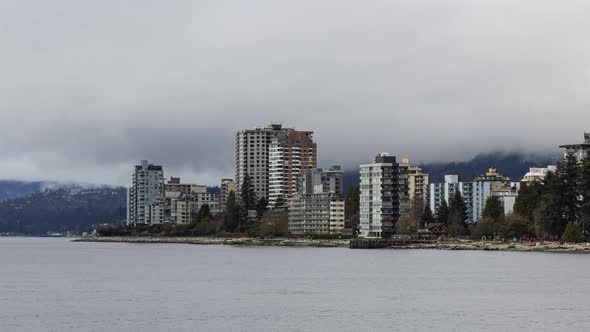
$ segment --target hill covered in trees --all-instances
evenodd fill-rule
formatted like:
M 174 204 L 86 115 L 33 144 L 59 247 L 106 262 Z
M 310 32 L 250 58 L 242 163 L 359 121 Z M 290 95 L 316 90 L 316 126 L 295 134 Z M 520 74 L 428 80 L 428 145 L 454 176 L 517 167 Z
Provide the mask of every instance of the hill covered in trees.
M 4 180 L 0 180 L 0 202 L 3 201 L 20 197 L 36 192 L 41 191 L 44 185 L 44 182 L 30 182 L 24 181 Z
M 97 187 L 93 188 L 77 187 L 70 188 L 48 189 L 44 191 L 34 193 L 18 198 L 0 202 L 0 233 L 20 233 L 34 235 L 40 235 L 50 232 L 64 232 L 68 231 L 81 232 L 88 231 L 94 228 L 93 225 L 107 223 L 120 223 L 126 218 L 126 189 L 121 187 Z

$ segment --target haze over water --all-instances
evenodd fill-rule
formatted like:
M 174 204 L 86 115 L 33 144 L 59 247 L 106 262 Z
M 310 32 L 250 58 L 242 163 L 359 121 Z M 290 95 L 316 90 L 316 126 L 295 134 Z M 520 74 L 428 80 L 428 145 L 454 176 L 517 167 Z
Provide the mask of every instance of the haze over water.
M 517 329 L 535 331 L 581 331 L 590 329 L 590 256 L 577 254 L 404 250 L 363 250 L 300 248 L 205 246 L 165 244 L 72 243 L 65 239 L 19 238 L 0 238 L 0 331 L 152 331 L 175 330 L 216 331 L 430 331 L 511 331 Z

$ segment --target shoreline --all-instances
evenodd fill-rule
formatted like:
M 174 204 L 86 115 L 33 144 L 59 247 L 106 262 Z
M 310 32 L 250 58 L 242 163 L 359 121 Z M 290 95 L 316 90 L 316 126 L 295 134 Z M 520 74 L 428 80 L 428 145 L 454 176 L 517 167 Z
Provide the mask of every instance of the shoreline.
M 333 248 L 349 248 L 350 240 L 332 239 L 299 239 L 277 238 L 271 239 L 237 238 L 191 237 L 82 237 L 71 241 L 74 242 L 130 243 L 143 244 L 164 243 L 203 245 L 257 246 L 298 247 Z M 399 244 L 390 246 L 382 249 L 415 250 L 463 250 L 529 252 L 559 252 L 582 253 L 590 253 L 590 243 L 566 244 L 555 242 L 522 243 L 518 242 L 511 243 L 470 241 L 444 241 L 445 242 Z M 367 251 L 376 249 L 363 249 Z

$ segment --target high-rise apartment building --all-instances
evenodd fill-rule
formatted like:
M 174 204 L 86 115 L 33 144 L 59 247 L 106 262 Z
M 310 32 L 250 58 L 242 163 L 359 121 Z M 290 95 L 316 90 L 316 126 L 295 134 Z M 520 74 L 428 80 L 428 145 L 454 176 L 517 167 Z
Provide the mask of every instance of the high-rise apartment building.
M 150 224 L 150 205 L 155 202 L 163 196 L 164 182 L 164 175 L 162 166 L 149 164 L 148 160 L 143 160 L 140 165 L 136 165 L 132 177 L 132 185 L 128 190 L 128 203 L 127 224 L 131 225 L 138 224 Z
M 237 182 L 232 179 L 222 179 L 220 189 L 220 207 L 221 211 L 225 211 L 227 206 L 227 202 L 229 194 L 233 191 L 236 196 L 237 194 L 237 187 L 236 183 Z
M 284 201 L 293 197 L 297 190 L 298 182 L 303 172 L 315 169 L 317 166 L 317 145 L 313 140 L 313 132 L 295 131 L 290 131 L 275 135 L 271 140 L 270 152 L 269 156 L 270 160 L 269 173 L 269 193 L 268 200 L 271 207 L 275 206 L 278 199 L 282 197 Z
M 239 131 L 236 135 L 236 181 L 237 191 L 241 192 L 241 186 L 247 173 L 250 177 L 257 200 L 265 196 L 272 204 L 280 196 L 287 198 L 295 193 L 298 179 L 301 174 L 302 170 L 317 168 L 317 146 L 313 141 L 312 132 L 304 131 L 297 131 L 292 128 L 284 128 L 279 124 L 272 124 L 265 127 Z
M 292 129 L 282 128 L 282 124 L 271 124 L 265 127 L 238 131 L 236 135 L 236 174 L 235 178 L 237 189 L 236 193 L 238 197 L 246 174 L 250 176 L 254 191 L 258 199 L 264 197 L 268 198 L 269 190 L 269 171 L 270 161 L 269 157 L 271 141 L 273 137 L 294 130 Z
M 580 163 L 584 158 L 590 157 L 590 133 L 584 133 L 584 143 L 564 145 L 561 145 L 560 148 L 564 149 L 564 157 L 570 155 L 574 156 Z
M 373 163 L 360 165 L 360 233 L 362 237 L 380 237 L 387 238 L 392 236 L 394 232 L 394 227 L 399 217 L 400 200 L 399 199 L 399 167 L 395 156 L 390 156 L 386 152 L 376 156 Z

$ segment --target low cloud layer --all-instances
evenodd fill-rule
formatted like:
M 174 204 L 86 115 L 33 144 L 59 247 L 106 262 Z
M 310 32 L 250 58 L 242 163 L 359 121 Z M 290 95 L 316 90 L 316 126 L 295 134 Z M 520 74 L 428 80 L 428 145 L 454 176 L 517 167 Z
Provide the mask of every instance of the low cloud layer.
M 216 184 L 221 177 L 234 176 L 234 131 L 273 121 L 315 132 L 321 166 L 339 162 L 350 169 L 383 150 L 422 162 L 467 159 L 480 152 L 495 150 L 555 151 L 560 143 L 580 142 L 584 130 L 590 130 L 590 43 L 588 39 L 590 2 L 572 0 L 566 4 L 549 0 L 500 0 L 374 1 L 320 0 L 278 1 L 262 0 L 240 1 L 139 1 L 24 0 L 0 2 L 0 116 L 0 178 L 57 180 L 126 185 L 133 165 L 143 158 L 165 165 L 167 175 L 179 175 L 197 183 Z

